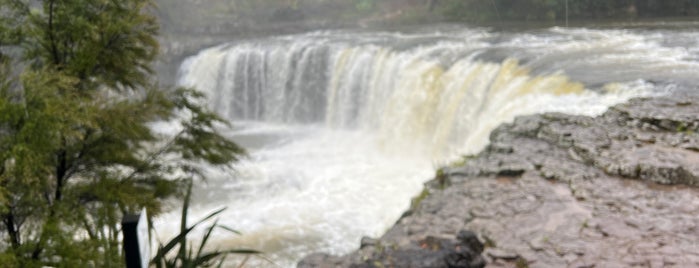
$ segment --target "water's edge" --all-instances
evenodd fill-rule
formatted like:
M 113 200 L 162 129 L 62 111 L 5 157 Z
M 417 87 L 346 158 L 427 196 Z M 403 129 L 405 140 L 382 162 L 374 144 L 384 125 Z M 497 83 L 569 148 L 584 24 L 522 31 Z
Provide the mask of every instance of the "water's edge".
M 407 199 L 420 193 L 423 184 L 437 168 L 465 154 L 476 154 L 488 144 L 491 131 L 501 124 L 512 122 L 515 116 L 553 112 L 592 116 L 600 115 L 609 107 L 634 97 L 663 95 L 668 91 L 694 90 L 699 53 L 694 47 L 696 33 L 685 29 L 617 29 L 553 28 L 520 32 L 496 32 L 486 29 L 442 26 L 437 28 L 403 32 L 335 30 L 235 41 L 204 50 L 187 59 L 180 69 L 179 84 L 200 89 L 207 95 L 210 107 L 235 124 L 229 136 L 250 150 L 251 156 L 237 164 L 233 172 L 212 171 L 206 184 L 195 189 L 195 200 L 204 212 L 220 205 L 234 208 L 221 215 L 221 222 L 241 230 L 242 236 L 216 238 L 215 246 L 255 248 L 268 253 L 268 257 L 281 267 L 293 267 L 302 256 L 317 250 L 340 255 L 352 251 L 361 236 L 378 236 L 391 227 L 409 205 Z
M 502 125 L 492 133 L 489 146 L 476 156 L 467 159 L 459 166 L 445 168 L 425 185 L 425 192 L 415 206 L 378 240 L 364 238 L 360 249 L 340 258 L 320 253 L 310 255 L 299 263 L 299 267 L 447 267 L 455 256 L 462 256 L 461 267 L 480 267 L 483 263 L 467 261 L 458 248 L 467 246 L 456 237 L 464 230 L 473 230 L 486 246 L 483 256 L 492 267 L 524 264 L 551 267 L 574 266 L 597 267 L 626 266 L 641 263 L 673 263 L 680 266 L 699 266 L 699 239 L 694 232 L 699 227 L 693 218 L 699 211 L 699 122 L 699 94 L 684 92 L 662 97 L 640 98 L 612 107 L 603 116 L 592 117 L 557 114 L 543 114 L 516 118 L 515 123 Z M 451 240 L 457 247 L 449 249 L 427 246 L 436 238 Z

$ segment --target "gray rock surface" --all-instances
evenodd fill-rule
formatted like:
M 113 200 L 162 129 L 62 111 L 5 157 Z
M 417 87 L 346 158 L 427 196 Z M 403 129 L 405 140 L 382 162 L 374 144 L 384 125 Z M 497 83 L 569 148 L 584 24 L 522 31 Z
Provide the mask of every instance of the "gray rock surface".
M 329 256 L 325 254 L 314 254 L 307 257 L 299 263 L 298 267 L 354 267 L 358 268 L 381 267 L 426 267 L 479 268 L 485 266 L 485 261 L 481 255 L 485 246 L 480 242 L 475 233 L 468 231 L 460 231 L 454 239 L 431 236 L 427 236 L 422 239 L 400 245 L 379 240 L 376 244 L 363 244 L 358 253 L 346 258 Z
M 474 255 L 473 266 L 451 266 L 446 260 L 449 253 L 438 251 L 420 251 L 426 244 L 453 249 L 468 244 L 456 238 L 467 230 L 473 231 L 485 246 L 482 257 L 488 267 L 699 267 L 699 147 L 699 96 L 688 94 L 675 94 L 674 96 L 634 100 L 611 108 L 604 114 L 596 118 L 558 114 L 548 114 L 520 117 L 511 124 L 502 125 L 491 134 L 491 144 L 479 155 L 466 158 L 462 165 L 443 169 L 425 188 L 431 193 L 382 237 L 365 244 L 362 249 L 343 257 L 315 254 L 303 260 L 298 267 L 478 267 L 480 259 Z M 468 246 L 478 252 L 478 245 Z

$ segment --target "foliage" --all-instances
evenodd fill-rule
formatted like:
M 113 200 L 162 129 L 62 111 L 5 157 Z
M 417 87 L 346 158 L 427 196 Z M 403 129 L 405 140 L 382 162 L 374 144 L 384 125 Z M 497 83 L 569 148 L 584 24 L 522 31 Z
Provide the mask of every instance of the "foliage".
M 245 151 L 217 133 L 215 126 L 225 121 L 200 106 L 203 95 L 191 89 L 162 90 L 152 81 L 150 65 L 157 54 L 157 22 L 148 10 L 152 4 L 150 0 L 0 0 L 0 27 L 3 31 L 0 45 L 10 45 L 21 48 L 21 57 L 1 56 L 0 79 L 0 230 L 0 260 L 13 266 L 32 267 L 48 266 L 71 267 L 123 267 L 119 237 L 119 222 L 123 214 L 134 213 L 144 207 L 154 216 L 163 211 L 163 200 L 183 194 L 183 182 L 192 175 L 200 175 L 197 162 L 225 165 L 237 159 Z M 151 126 L 153 122 L 170 122 L 180 130 L 171 136 L 155 132 Z M 27 66 L 23 69 L 9 70 L 10 61 L 16 66 Z
M 195 254 L 194 247 L 188 244 L 187 235 L 199 225 L 224 211 L 225 208 L 214 211 L 192 225 L 187 227 L 188 208 L 190 200 L 192 184 L 190 180 L 184 200 L 181 217 L 180 233 L 164 245 L 160 244 L 157 252 L 152 261 L 157 268 L 169 268 L 180 267 L 184 268 L 203 267 L 210 267 L 216 264 L 221 268 L 225 256 L 229 254 L 261 254 L 258 251 L 246 249 L 217 250 L 211 251 L 204 251 L 208 241 L 215 229 L 220 229 L 231 232 L 235 234 L 239 234 L 238 232 L 228 227 L 219 225 L 217 221 L 205 229 L 206 231 L 200 240 L 200 245 L 198 246 Z M 178 247 L 176 255 L 170 257 L 171 251 Z
M 344 25 L 360 23 L 364 25 L 400 25 L 449 20 L 454 21 L 484 22 L 501 21 L 563 21 L 567 17 L 571 20 L 597 19 L 606 18 L 620 19 L 677 16 L 699 16 L 699 1 L 693 0 L 509 0 L 313 0 L 212 0 L 201 1 L 181 0 L 156 0 L 160 10 L 159 14 L 165 23 L 167 31 L 173 31 L 197 34 L 204 32 L 215 33 L 239 33 L 248 31 L 257 32 L 267 30 L 278 31 L 291 26 L 277 24 L 289 22 L 274 16 L 285 15 L 284 11 L 292 10 L 298 14 L 304 14 L 296 22 L 307 21 L 311 26 L 320 21 L 324 25 Z
M 179 31 L 200 33 L 201 31 L 220 32 L 231 31 L 237 27 L 238 32 L 249 30 L 264 29 L 268 26 L 273 29 L 279 29 L 279 27 L 270 27 L 279 22 L 287 22 L 276 17 L 285 10 L 293 10 L 304 15 L 309 22 L 322 21 L 324 25 L 339 25 L 347 23 L 355 23 L 365 19 L 381 17 L 387 14 L 405 14 L 394 18 L 405 20 L 420 19 L 428 15 L 429 8 L 435 6 L 438 0 L 282 0 L 210 0 L 202 1 L 180 0 L 156 0 L 159 8 L 159 14 L 164 22 L 165 31 Z
M 410 211 L 414 211 L 419 208 L 420 204 L 428 197 L 430 196 L 430 193 L 428 189 L 426 188 L 424 188 L 420 193 L 411 200 Z
M 672 16 L 689 16 L 699 14 L 699 1 L 675 1 L 653 0 L 490 0 L 486 1 L 474 0 L 444 0 L 441 8 L 446 16 L 453 20 L 481 21 L 494 20 L 563 20 L 567 14 L 570 19 L 649 17 Z
M 374 1 L 372 0 L 357 0 L 355 6 L 356 9 L 360 11 L 367 11 L 372 9 L 374 5 Z

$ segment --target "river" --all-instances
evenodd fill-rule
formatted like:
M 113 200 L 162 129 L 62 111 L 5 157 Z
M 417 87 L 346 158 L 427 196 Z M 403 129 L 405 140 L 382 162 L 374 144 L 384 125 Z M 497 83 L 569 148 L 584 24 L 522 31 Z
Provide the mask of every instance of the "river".
M 233 41 L 203 50 L 187 59 L 180 68 L 179 85 L 195 87 L 206 93 L 210 107 L 234 123 L 226 133 L 249 150 L 250 156 L 227 170 L 211 169 L 206 182 L 199 183 L 195 191 L 194 219 L 222 206 L 229 207 L 220 217 L 220 223 L 243 232 L 240 236 L 220 232 L 213 243 L 221 247 L 255 248 L 262 251 L 277 265 L 290 268 L 304 255 L 314 251 L 341 254 L 357 249 L 361 236 L 379 237 L 409 207 L 411 198 L 419 194 L 423 183 L 434 175 L 437 168 L 479 151 L 487 144 L 490 131 L 519 115 L 547 112 L 560 112 L 593 116 L 602 113 L 608 106 L 623 102 L 633 97 L 663 94 L 673 90 L 691 90 L 696 88 L 699 64 L 699 23 L 677 23 L 597 28 L 553 28 L 512 31 L 500 31 L 487 28 L 443 25 L 407 31 L 334 30 Z M 166 232 L 176 229 L 177 213 L 169 213 L 155 223 Z M 276 266 L 259 259 L 254 265 Z

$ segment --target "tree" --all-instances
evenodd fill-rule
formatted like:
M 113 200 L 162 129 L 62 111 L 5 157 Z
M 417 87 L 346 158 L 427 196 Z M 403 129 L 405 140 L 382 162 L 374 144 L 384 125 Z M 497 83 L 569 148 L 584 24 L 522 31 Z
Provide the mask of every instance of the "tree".
M 119 222 L 123 214 L 136 212 L 145 207 L 152 216 L 162 212 L 164 199 L 182 195 L 184 183 L 194 176 L 202 176 L 197 163 L 228 165 L 244 153 L 243 149 L 216 132 L 216 125 L 227 123 L 201 105 L 202 95 L 197 91 L 182 88 L 171 90 L 160 89 L 152 77 L 151 63 L 157 55 L 158 45 L 155 38 L 159 26 L 150 11 L 151 0 L 46 0 L 37 2 L 26 0 L 0 0 L 0 27 L 3 31 L 0 45 L 14 45 L 21 48 L 21 56 L 15 58 L 16 66 L 27 66 L 14 73 L 7 68 L 10 58 L 2 56 L 5 68 L 0 68 L 0 186 L 1 251 L 0 262 L 26 267 L 54 266 L 67 267 L 123 267 L 119 241 Z M 151 126 L 157 121 L 173 123 L 179 130 L 171 135 L 155 132 Z
M 491 0 L 487 1 L 469 0 L 446 0 L 443 9 L 446 16 L 453 20 L 485 21 L 498 19 L 515 20 L 558 20 L 564 18 L 567 11 L 570 18 L 580 19 L 603 18 L 630 18 L 638 16 L 643 17 L 672 16 L 689 16 L 697 14 L 699 7 L 699 1 L 671 1 L 649 0 L 554 0 Z

